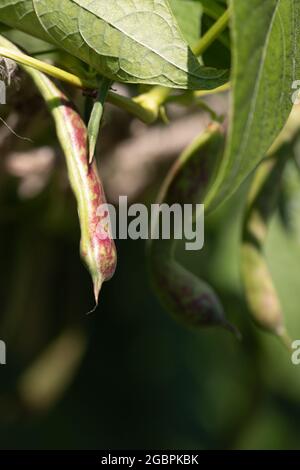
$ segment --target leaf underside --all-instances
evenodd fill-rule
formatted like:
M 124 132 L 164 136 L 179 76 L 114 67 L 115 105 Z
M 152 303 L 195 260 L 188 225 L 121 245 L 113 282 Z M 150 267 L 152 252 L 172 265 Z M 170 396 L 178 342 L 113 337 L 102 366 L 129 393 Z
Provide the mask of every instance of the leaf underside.
M 0 4 L 0 22 L 52 43 L 87 63 L 100 73 L 114 80 L 125 82 L 155 84 L 184 89 L 211 89 L 225 82 L 227 78 L 227 72 L 201 66 L 198 60 L 192 53 L 185 41 L 170 8 L 167 0 L 21 0 L 2 0 Z
M 192 47 L 196 43 L 200 36 L 201 30 L 201 22 L 203 10 L 201 3 L 193 0 L 169 0 L 170 6 L 186 41 Z

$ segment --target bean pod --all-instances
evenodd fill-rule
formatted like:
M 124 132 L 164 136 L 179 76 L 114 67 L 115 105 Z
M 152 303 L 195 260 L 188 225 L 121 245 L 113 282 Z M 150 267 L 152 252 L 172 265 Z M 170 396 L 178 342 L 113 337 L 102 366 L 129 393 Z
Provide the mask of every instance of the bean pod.
M 72 104 L 60 90 L 44 75 L 34 73 L 33 79 L 46 101 L 56 124 L 57 135 L 66 158 L 70 183 L 77 200 L 79 217 L 81 229 L 81 255 L 87 266 L 92 277 L 96 304 L 98 300 L 98 296 L 103 282 L 110 279 L 115 271 L 117 258 L 115 244 L 111 236 L 107 211 L 105 209 L 106 201 L 104 192 L 95 160 L 89 166 L 87 129 L 79 114 Z
M 77 201 L 78 211 L 81 230 L 81 238 L 80 247 L 81 255 L 91 275 L 93 282 L 95 299 L 97 304 L 100 290 L 103 282 L 110 279 L 113 275 L 116 267 L 117 257 L 115 245 L 110 232 L 109 214 L 106 208 L 106 199 L 95 161 L 89 164 L 89 156 L 88 133 L 85 125 L 80 115 L 71 102 L 51 80 L 42 73 L 27 66 L 23 66 L 24 70 L 31 76 L 47 105 L 55 122 L 57 135 L 66 159 L 70 183 Z M 4 38 L 0 36 L 0 45 L 18 51 L 14 45 Z
M 163 306 L 181 322 L 188 326 L 197 327 L 220 326 L 237 334 L 237 330 L 226 320 L 222 305 L 214 291 L 207 283 L 200 279 L 177 262 L 174 255 L 175 249 L 175 242 L 174 237 L 169 240 L 160 239 L 148 241 L 148 255 L 150 276 L 152 284 Z M 184 151 L 168 173 L 158 197 L 158 203 L 166 203 L 170 204 L 179 203 L 183 205 L 187 203 L 191 204 L 202 203 L 218 161 L 218 157 L 222 152 L 224 144 L 224 130 L 220 124 L 214 123 Z M 193 217 L 197 217 L 194 212 Z
M 285 328 L 281 305 L 264 255 L 264 246 L 268 232 L 269 222 L 277 206 L 280 189 L 280 185 L 284 168 L 286 164 L 289 153 L 285 146 L 273 156 L 267 157 L 260 165 L 255 175 L 250 191 L 246 210 L 244 218 L 241 249 L 241 270 L 245 293 L 251 315 L 255 322 L 265 330 L 275 334 L 281 338 L 288 347 L 290 342 Z

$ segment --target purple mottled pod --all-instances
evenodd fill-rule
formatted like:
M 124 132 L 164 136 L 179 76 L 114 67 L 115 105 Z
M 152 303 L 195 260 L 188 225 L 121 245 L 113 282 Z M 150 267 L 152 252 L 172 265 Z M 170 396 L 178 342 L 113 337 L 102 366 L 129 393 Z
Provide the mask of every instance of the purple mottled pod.
M 174 256 L 175 246 L 174 236 L 171 240 L 158 239 L 150 241 L 148 245 L 148 255 L 150 275 L 152 284 L 161 302 L 166 309 L 181 322 L 188 326 L 197 327 L 220 326 L 233 332 L 238 335 L 236 329 L 226 320 L 222 305 L 213 289 L 205 282 L 190 272 L 177 262 Z M 206 131 L 187 148 L 174 164 L 168 174 L 162 186 L 158 199 L 158 203 L 198 204 L 202 203 L 219 161 L 219 157 L 222 153 L 225 139 L 223 127 L 217 123 L 209 125 Z
M 106 201 L 104 192 L 95 161 L 89 166 L 87 129 L 79 114 L 73 105 L 51 80 L 41 73 L 32 70 L 31 75 L 46 101 L 55 121 L 57 133 L 59 140 L 66 158 L 70 182 L 77 201 L 81 232 L 81 241 L 80 245 L 82 257 L 92 277 L 95 297 L 97 303 L 100 290 L 103 282 L 109 279 L 113 276 L 116 266 L 117 258 L 115 244 L 110 233 L 109 214 L 105 209 Z

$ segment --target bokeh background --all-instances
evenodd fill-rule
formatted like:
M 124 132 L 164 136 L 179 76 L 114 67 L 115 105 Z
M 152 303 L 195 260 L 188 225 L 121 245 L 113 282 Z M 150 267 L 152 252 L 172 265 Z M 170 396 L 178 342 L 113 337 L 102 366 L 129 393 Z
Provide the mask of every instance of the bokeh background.
M 240 342 L 228 333 L 218 329 L 191 331 L 178 324 L 161 308 L 149 284 L 144 241 L 118 240 L 118 268 L 114 278 L 102 288 L 98 310 L 87 316 L 93 305 L 91 284 L 88 273 L 78 257 L 79 231 L 75 202 L 68 184 L 65 166 L 49 115 L 28 78 L 18 71 L 18 81 L 9 89 L 6 107 L 1 105 L 0 114 L 7 124 L 2 123 L 0 129 L 0 337 L 7 345 L 7 365 L 0 365 L 0 448 L 8 449 L 300 449 L 300 366 L 292 365 L 290 356 L 276 339 L 258 330 L 250 321 L 241 285 L 239 269 L 239 244 L 242 214 L 249 180 L 236 195 L 206 220 L 205 248 L 200 253 L 186 252 L 179 246 L 177 256 L 193 272 L 210 282 L 219 294 L 229 319 L 239 327 L 243 337 Z M 130 202 L 152 203 L 167 168 L 180 152 L 212 118 L 200 102 L 196 107 L 168 107 L 171 125 L 160 123 L 147 127 L 118 109 L 108 106 L 97 157 L 109 201 L 116 203 L 119 195 L 128 195 Z M 289 167 L 285 180 L 285 192 L 294 194 L 288 201 L 282 196 L 281 209 L 273 219 L 266 249 L 267 258 L 283 305 L 287 325 L 293 338 L 300 339 L 300 276 L 300 227 L 299 223 L 300 186 L 296 169 Z M 204 101 L 219 114 L 227 114 L 229 96 L 221 95 Z M 227 53 L 216 48 L 209 57 L 228 65 Z M 27 38 L 27 50 L 38 51 L 42 44 Z M 83 110 L 83 97 L 67 89 Z M 139 90 L 117 86 L 125 95 Z M 24 44 L 24 38 L 14 34 L 13 40 Z

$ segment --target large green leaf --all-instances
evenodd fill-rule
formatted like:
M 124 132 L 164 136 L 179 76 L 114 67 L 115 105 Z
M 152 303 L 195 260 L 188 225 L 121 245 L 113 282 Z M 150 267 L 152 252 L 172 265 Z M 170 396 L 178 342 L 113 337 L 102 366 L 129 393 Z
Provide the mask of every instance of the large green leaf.
M 233 71 L 232 76 L 233 94 L 232 98 L 230 127 L 226 151 L 215 180 L 209 192 L 206 204 L 211 209 L 232 194 L 246 177 L 264 156 L 286 122 L 292 107 L 292 85 L 294 80 L 300 79 L 300 0 L 232 0 Z
M 32 35 L 53 43 L 89 64 L 100 73 L 112 79 L 134 83 L 158 84 L 176 88 L 203 89 L 215 88 L 226 80 L 225 71 L 202 67 L 185 42 L 167 0 L 0 0 L 0 21 Z

